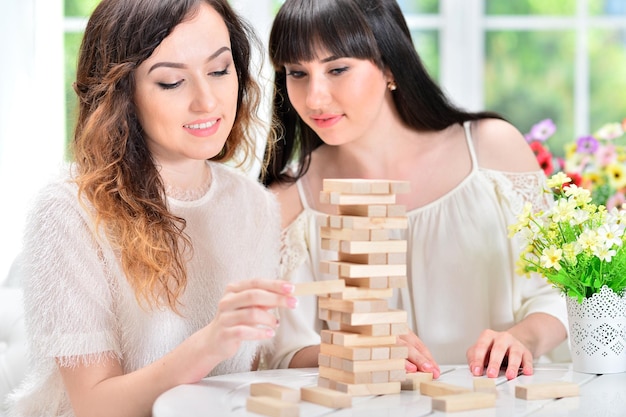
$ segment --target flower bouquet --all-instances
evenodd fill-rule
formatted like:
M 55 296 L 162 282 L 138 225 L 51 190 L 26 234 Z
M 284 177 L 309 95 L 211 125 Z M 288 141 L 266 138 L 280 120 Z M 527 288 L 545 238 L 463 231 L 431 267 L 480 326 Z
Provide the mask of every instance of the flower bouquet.
M 570 334 L 570 349 L 575 372 L 598 373 L 626 372 L 626 234 L 626 210 L 610 209 L 593 203 L 590 190 L 577 186 L 564 172 L 559 172 L 547 180 L 548 191 L 555 195 L 555 203 L 545 211 L 533 212 L 529 202 L 518 216 L 517 223 L 510 226 L 510 236 L 521 237 L 523 245 L 517 264 L 520 275 L 539 274 L 566 296 Z
M 626 211 L 615 208 L 609 211 L 602 205 L 593 204 L 590 190 L 572 184 L 572 179 L 560 172 L 548 179 L 547 185 L 555 196 L 555 203 L 548 211 L 533 213 L 529 202 L 519 215 L 517 223 L 510 226 L 510 236 L 516 235 L 522 238 L 523 248 L 518 263 L 518 272 L 523 275 L 537 273 L 544 277 L 555 287 L 568 296 L 577 299 L 579 303 L 597 293 L 603 286 L 607 286 L 620 296 L 626 288 Z

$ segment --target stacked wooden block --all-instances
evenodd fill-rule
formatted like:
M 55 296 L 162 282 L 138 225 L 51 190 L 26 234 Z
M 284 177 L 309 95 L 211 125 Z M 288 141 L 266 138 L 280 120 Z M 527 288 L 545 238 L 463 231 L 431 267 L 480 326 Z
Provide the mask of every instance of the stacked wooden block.
M 396 204 L 396 194 L 409 192 L 410 184 L 403 181 L 326 179 L 320 197 L 322 203 L 336 205 L 338 214 L 324 216 L 321 220 L 321 243 L 323 249 L 337 252 L 339 258 L 334 261 L 322 261 L 321 271 L 338 279 L 325 282 L 343 281 L 346 287 L 340 292 L 331 291 L 318 297 L 319 318 L 335 323 L 334 330 L 322 330 L 321 338 L 318 385 L 357 396 L 398 393 L 401 389 L 401 383 L 406 379 L 405 360 L 408 355 L 408 347 L 396 344 L 397 336 L 407 332 L 407 311 L 389 309 L 387 299 L 392 296 L 394 288 L 406 287 L 406 240 L 391 240 L 389 234 L 391 230 L 408 228 L 404 206 Z

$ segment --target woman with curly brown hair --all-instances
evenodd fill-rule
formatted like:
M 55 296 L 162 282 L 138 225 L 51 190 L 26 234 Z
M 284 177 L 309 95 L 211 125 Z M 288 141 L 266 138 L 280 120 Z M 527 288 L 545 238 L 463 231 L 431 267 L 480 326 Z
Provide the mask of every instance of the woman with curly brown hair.
M 280 211 L 273 196 L 254 180 L 222 164 L 232 160 L 242 163 L 252 154 L 252 137 L 259 90 L 250 73 L 252 31 L 223 0 L 102 0 L 88 22 L 79 57 L 76 89 L 79 99 L 79 115 L 73 143 L 74 161 L 62 177 L 45 188 L 38 197 L 26 227 L 23 258 L 26 318 L 33 360 L 32 374 L 11 397 L 11 416 L 86 416 L 106 414 L 119 417 L 149 415 L 156 396 L 175 385 L 196 382 L 205 376 L 252 370 L 259 350 L 272 337 L 278 322 L 271 309 L 296 306 L 291 284 L 276 279 L 279 260 Z

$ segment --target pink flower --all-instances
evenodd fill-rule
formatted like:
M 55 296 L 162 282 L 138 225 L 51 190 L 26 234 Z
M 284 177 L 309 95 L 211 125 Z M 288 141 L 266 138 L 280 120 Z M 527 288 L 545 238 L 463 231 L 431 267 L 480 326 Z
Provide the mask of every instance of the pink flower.
M 616 207 L 621 210 L 622 206 L 622 205 L 626 203 L 626 196 L 621 192 L 617 192 L 607 200 L 606 207 L 609 211 L 614 208 Z
M 595 153 L 596 162 L 597 161 L 599 166 L 606 166 L 613 163 L 617 161 L 617 156 L 616 151 L 614 145 L 607 145 L 603 146 L 599 146 Z
M 532 126 L 531 130 L 526 136 L 526 140 L 530 142 L 529 139 L 544 142 L 556 132 L 556 126 L 551 119 L 545 119 Z

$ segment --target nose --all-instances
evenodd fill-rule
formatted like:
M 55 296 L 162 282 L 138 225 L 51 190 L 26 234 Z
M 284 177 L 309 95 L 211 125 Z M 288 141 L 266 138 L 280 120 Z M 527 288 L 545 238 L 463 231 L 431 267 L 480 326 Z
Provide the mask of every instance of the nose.
M 206 80 L 201 80 L 193 84 L 190 108 L 192 111 L 202 113 L 208 113 L 215 109 L 217 105 L 216 97 L 210 83 Z
M 331 95 L 328 81 L 324 77 L 311 75 L 309 78 L 309 82 L 307 87 L 306 104 L 310 109 L 320 109 L 330 102 Z

